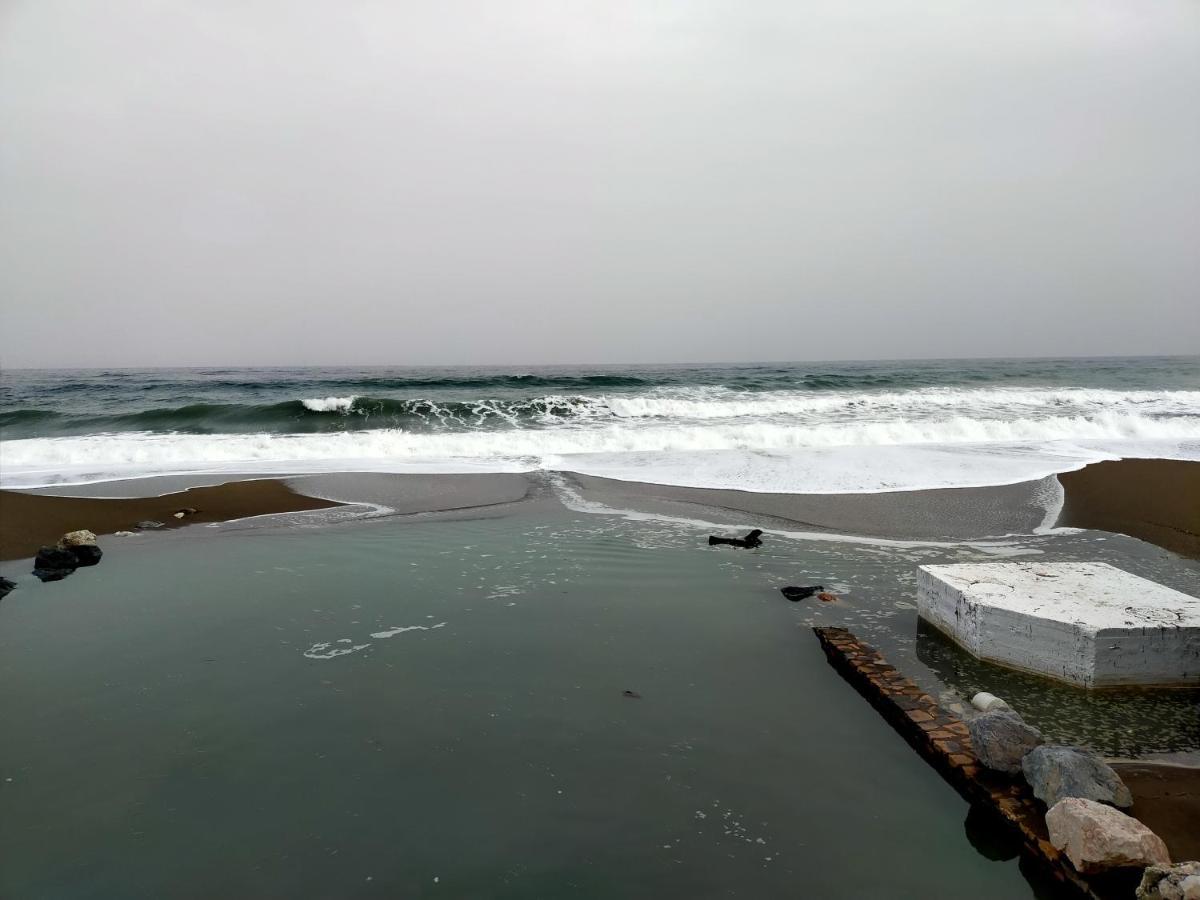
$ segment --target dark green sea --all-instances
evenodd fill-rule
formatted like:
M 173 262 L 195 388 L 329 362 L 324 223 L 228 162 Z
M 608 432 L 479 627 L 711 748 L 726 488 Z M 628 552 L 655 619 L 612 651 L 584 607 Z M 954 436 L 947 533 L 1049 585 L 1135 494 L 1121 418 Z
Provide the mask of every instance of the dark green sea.
M 21 370 L 0 372 L 0 439 L 5 447 L 0 486 L 13 487 L 89 482 L 149 474 L 190 473 L 574 471 L 647 482 L 764 491 L 850 492 L 1014 483 L 1123 455 L 1200 459 L 1200 357 L 949 360 L 608 367 Z

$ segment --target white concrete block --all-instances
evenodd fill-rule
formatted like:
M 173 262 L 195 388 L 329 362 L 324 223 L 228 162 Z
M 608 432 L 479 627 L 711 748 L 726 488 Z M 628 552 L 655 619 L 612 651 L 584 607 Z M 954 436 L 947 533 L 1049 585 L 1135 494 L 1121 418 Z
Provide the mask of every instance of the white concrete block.
M 918 573 L 918 614 L 979 658 L 1087 687 L 1138 685 L 1182 686 L 1200 684 L 1200 603 L 1198 599 L 1102 563 L 985 563 L 921 566 Z

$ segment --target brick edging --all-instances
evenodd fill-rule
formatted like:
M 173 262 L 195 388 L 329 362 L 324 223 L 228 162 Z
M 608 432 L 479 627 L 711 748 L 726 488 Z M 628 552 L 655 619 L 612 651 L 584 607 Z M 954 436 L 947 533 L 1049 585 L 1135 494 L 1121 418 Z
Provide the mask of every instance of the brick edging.
M 813 629 L 831 665 L 894 727 L 906 741 L 972 804 L 991 810 L 1020 837 L 1022 854 L 1058 882 L 1081 897 L 1098 900 L 1117 895 L 1132 896 L 1127 877 L 1117 884 L 1099 883 L 1100 879 L 1085 879 L 1049 841 L 1042 808 L 1025 782 L 985 768 L 976 757 L 965 721 L 943 707 L 887 661 L 875 648 L 858 640 L 849 630 L 837 627 L 817 627 Z

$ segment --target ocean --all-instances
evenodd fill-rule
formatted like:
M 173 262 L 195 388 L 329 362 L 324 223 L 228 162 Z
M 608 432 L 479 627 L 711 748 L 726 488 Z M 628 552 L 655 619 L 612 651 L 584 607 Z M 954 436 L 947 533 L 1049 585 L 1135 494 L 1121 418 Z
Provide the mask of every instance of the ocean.
M 29 487 L 173 473 L 426 472 L 515 472 L 557 470 L 673 485 L 779 492 L 842 493 L 1015 483 L 1121 456 L 1200 459 L 1200 357 L 965 360 L 623 367 L 291 368 L 7 370 L 0 381 L 0 487 Z

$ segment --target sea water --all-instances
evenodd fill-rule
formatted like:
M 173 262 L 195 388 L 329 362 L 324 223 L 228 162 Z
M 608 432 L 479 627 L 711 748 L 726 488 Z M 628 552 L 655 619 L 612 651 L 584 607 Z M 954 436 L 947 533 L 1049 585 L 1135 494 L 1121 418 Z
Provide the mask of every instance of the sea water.
M 106 539 L 103 563 L 44 586 L 9 562 L 0 568 L 21 583 L 0 605 L 0 847 L 0 897 L 698 897 L 845 896 L 1010 898 L 1036 895 L 1012 854 L 953 791 L 827 663 L 810 626 L 846 624 L 949 704 L 985 686 L 1006 698 L 1053 737 L 1119 753 L 1196 749 L 1195 692 L 1125 693 L 1079 713 L 1080 692 L 969 663 L 917 627 L 911 572 L 919 563 L 1012 557 L 1104 559 L 1195 592 L 1200 570 L 1136 540 L 1092 532 L 1034 535 L 981 544 L 878 544 L 776 538 L 754 552 L 709 547 L 698 524 L 541 502 L 476 519 L 395 518 L 319 527 L 323 513 L 154 534 Z M 782 584 L 822 582 L 840 599 L 789 604 L 777 591 Z
M 5 371 L 0 379 L 1 487 L 93 481 L 155 473 L 364 471 L 435 472 L 563 470 L 663 484 L 790 492 L 848 492 L 1014 483 L 1124 455 L 1200 459 L 1200 358 L 920 361 L 706 366 L 404 369 L 173 369 L 93 371 Z

